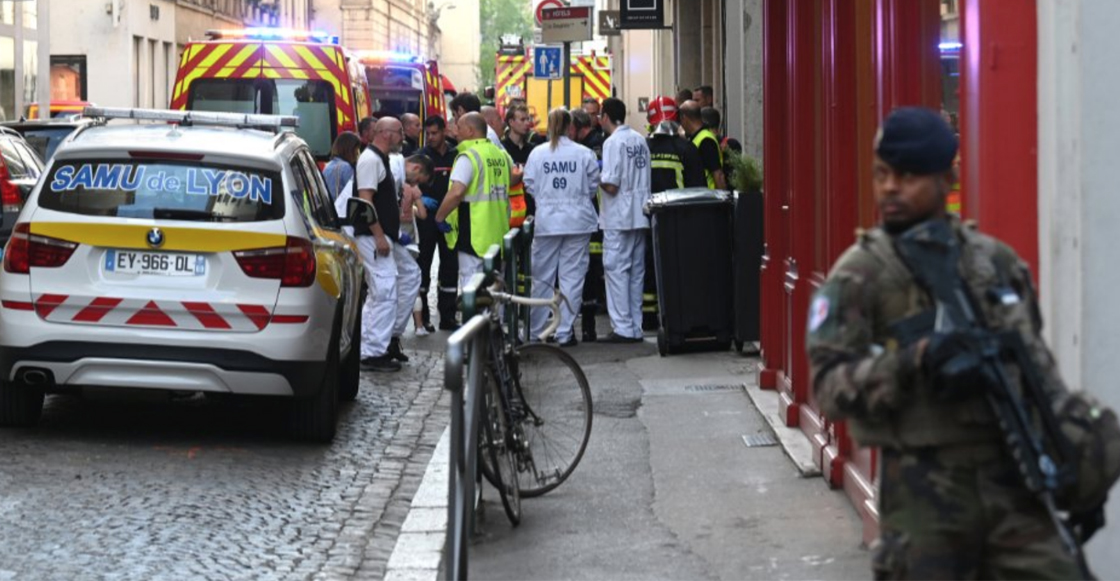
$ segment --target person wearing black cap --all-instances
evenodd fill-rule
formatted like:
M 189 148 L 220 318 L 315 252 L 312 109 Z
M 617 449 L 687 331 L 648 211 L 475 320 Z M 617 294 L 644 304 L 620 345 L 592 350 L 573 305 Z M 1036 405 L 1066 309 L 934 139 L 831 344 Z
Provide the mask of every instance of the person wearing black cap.
M 872 548 L 872 567 L 876 579 L 961 579 L 994 578 L 1081 579 L 1086 574 L 1063 547 L 1057 529 L 1040 500 L 1025 487 L 987 400 L 987 380 L 976 365 L 961 369 L 952 365 L 977 351 L 974 331 L 948 331 L 935 324 L 935 303 L 914 272 L 913 239 L 960 252 L 946 255 L 946 272 L 959 272 L 962 288 L 969 289 L 989 329 L 1017 330 L 1042 376 L 1047 398 L 1056 399 L 1067 392 L 1041 335 L 1038 306 L 1028 268 L 1007 245 L 968 226 L 946 211 L 946 196 L 954 179 L 952 167 L 958 140 L 937 111 L 912 107 L 893 110 L 883 123 L 874 144 L 873 188 L 882 224 L 866 232 L 840 258 L 810 303 L 807 344 L 815 402 L 831 421 L 845 420 L 858 445 L 880 447 L 878 498 L 881 536 Z

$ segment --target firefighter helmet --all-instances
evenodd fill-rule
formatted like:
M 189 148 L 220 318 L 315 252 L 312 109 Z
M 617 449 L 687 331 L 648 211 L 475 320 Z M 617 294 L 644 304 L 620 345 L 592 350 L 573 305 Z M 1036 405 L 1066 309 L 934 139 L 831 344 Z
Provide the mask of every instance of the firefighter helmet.
M 664 121 L 677 121 L 677 103 L 673 98 L 661 96 L 658 96 L 651 100 L 647 107 L 647 121 L 651 126 L 655 126 Z

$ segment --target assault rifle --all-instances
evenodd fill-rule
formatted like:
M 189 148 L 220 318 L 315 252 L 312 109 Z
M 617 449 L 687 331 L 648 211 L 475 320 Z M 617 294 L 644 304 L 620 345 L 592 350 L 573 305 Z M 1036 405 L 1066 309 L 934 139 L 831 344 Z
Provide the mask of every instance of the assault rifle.
M 939 370 L 943 377 L 971 377 L 979 383 L 1004 435 L 1004 442 L 1016 463 L 1026 488 L 1044 504 L 1068 553 L 1074 558 L 1086 579 L 1091 577 L 1079 543 L 1064 515 L 1058 509 L 1055 498 L 1061 490 L 1076 481 L 1071 444 L 1061 431 L 1049 397 L 1043 389 L 1043 377 L 1017 330 L 993 331 L 983 319 L 983 313 L 958 270 L 961 253 L 960 243 L 947 220 L 933 219 L 913 227 L 895 239 L 895 247 L 918 283 L 928 291 L 936 305 L 932 328 L 935 333 L 966 333 L 972 349 L 949 359 Z M 1011 288 L 996 288 L 986 298 L 994 303 L 1013 304 L 1020 299 Z M 1019 371 L 1021 388 L 1007 375 L 1006 364 L 1014 365 Z

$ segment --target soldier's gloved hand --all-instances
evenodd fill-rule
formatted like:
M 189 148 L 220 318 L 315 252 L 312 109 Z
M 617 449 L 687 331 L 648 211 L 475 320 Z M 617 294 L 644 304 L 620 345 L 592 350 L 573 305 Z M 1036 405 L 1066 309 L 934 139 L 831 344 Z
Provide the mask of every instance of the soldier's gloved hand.
M 431 197 L 427 196 L 422 196 L 422 202 L 425 207 L 428 211 L 434 212 L 438 210 L 439 202 L 435 199 Z
M 452 231 L 451 225 L 444 222 L 437 222 L 437 228 L 440 232 L 444 233 L 448 233 Z
M 399 241 L 400 245 L 405 246 L 412 244 L 413 242 L 409 234 L 402 232 L 399 236 Z
M 990 384 L 990 378 L 984 367 L 982 353 L 985 337 L 982 332 L 966 330 L 943 333 L 935 333 L 930 336 L 922 357 L 922 367 L 937 393 L 943 398 L 952 399 L 983 392 Z

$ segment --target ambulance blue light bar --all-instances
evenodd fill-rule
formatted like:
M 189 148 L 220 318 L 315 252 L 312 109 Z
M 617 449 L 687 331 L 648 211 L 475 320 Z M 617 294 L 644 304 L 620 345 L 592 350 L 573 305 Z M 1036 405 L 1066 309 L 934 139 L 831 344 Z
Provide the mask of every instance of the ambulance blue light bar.
M 284 28 L 258 27 L 252 27 L 243 29 L 211 29 L 206 32 L 208 38 L 212 40 L 225 39 L 270 40 L 308 42 L 315 42 L 336 45 L 340 44 L 339 36 L 320 31 L 309 31 Z
M 963 48 L 963 44 L 959 42 L 939 42 L 939 48 L 940 52 L 945 53 L 954 53 L 958 52 Z

